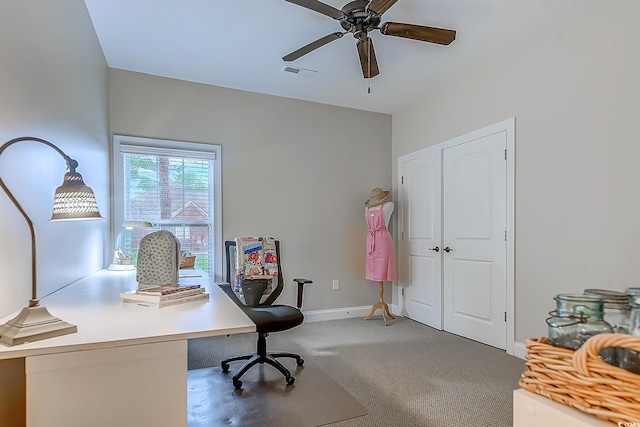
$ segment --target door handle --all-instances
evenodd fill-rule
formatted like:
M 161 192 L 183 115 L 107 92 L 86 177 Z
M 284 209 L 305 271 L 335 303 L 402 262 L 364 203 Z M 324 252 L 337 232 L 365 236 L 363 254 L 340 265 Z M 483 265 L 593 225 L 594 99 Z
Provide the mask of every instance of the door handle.
M 429 250 L 433 251 L 437 252 L 436 253 L 440 251 L 440 248 L 437 246 L 433 247 L 435 248 L 429 248 Z
M 443 250 L 448 253 L 452 251 L 453 251 L 453 249 L 447 246 L 447 248 L 446 246 Z

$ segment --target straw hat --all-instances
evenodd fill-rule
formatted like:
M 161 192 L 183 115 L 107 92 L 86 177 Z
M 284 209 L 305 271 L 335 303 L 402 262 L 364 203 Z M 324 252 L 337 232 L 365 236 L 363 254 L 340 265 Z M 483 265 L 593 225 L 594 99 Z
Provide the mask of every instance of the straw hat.
M 390 193 L 389 191 L 385 191 L 377 187 L 370 191 L 369 198 L 365 202 L 365 207 L 371 207 L 378 206 L 384 203 L 388 200 Z

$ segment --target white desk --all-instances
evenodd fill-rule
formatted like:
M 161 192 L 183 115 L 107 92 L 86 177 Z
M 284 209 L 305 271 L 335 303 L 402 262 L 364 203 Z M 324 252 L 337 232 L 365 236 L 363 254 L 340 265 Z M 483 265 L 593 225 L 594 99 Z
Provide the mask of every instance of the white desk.
M 211 296 L 209 301 L 200 301 L 159 309 L 122 302 L 119 292 L 136 288 L 135 272 L 115 272 L 103 270 L 70 285 L 40 301 L 55 316 L 77 326 L 77 333 L 10 347 L 0 344 L 0 360 L 24 358 L 26 381 L 26 418 L 28 427 L 51 426 L 79 427 L 94 426 L 186 426 L 187 366 L 187 339 L 250 332 L 255 332 L 255 324 L 207 277 L 180 279 L 181 283 L 189 282 L 203 284 Z M 12 318 L 15 313 L 0 319 L 1 324 Z M 195 274 L 193 270 L 180 270 L 183 275 Z

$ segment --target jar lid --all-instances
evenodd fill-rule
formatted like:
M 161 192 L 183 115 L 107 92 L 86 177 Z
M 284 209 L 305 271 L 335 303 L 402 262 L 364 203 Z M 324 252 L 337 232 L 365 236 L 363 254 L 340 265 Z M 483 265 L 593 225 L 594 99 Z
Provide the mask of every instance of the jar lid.
M 605 307 L 609 303 L 619 303 L 624 305 L 628 304 L 629 299 L 629 295 L 622 292 L 612 290 L 604 289 L 587 289 L 583 292 L 586 294 L 593 295 L 597 295 L 601 297 L 605 303 Z
M 632 303 L 629 301 L 625 302 L 614 302 L 612 303 L 608 302 L 604 303 L 604 306 L 605 310 L 608 309 L 629 310 Z
M 585 302 L 583 301 L 592 302 L 603 302 L 603 298 L 599 295 L 587 294 L 576 294 L 563 293 L 555 295 L 557 296 L 553 299 L 566 301 Z
M 557 294 L 556 297 L 557 298 L 570 301 L 603 301 L 602 296 L 598 295 L 588 294 L 590 295 L 582 294 Z

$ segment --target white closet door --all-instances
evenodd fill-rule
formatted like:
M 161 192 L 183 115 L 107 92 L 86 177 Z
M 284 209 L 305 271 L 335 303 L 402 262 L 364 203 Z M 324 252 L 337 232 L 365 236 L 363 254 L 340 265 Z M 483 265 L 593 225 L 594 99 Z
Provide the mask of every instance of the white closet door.
M 507 247 L 506 243 L 507 217 L 506 194 L 506 132 L 498 132 L 443 150 L 443 205 L 444 313 L 444 330 L 464 336 L 502 349 L 506 348 Z
M 405 308 L 408 316 L 412 319 L 438 329 L 442 329 L 442 320 L 441 239 L 441 225 L 440 192 L 441 185 L 440 162 L 440 149 L 432 149 L 419 157 L 406 161 L 401 165 L 402 177 L 402 191 L 401 216 L 403 232 L 400 250 L 400 284 L 405 288 Z

